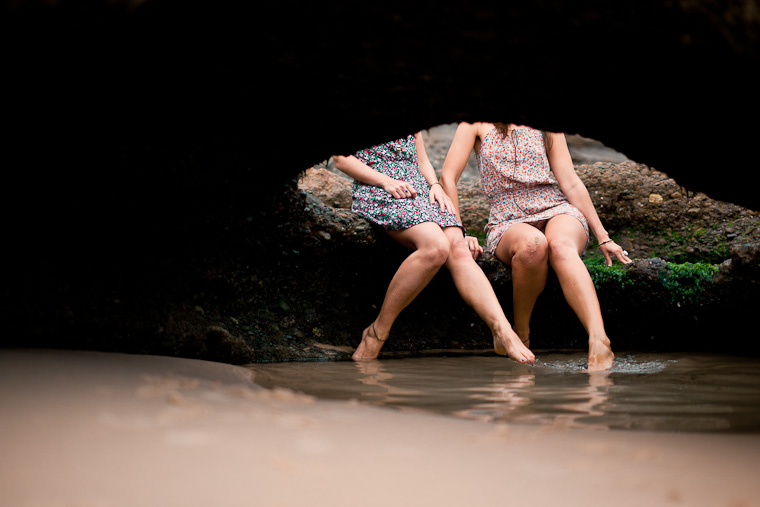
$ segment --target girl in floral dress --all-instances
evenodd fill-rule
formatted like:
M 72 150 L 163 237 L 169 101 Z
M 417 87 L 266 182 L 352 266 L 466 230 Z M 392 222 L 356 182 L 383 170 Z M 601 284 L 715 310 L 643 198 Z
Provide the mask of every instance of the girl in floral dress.
M 458 127 L 445 161 L 441 176 L 442 187 L 451 198 L 454 206 L 458 210 L 456 186 L 471 151 L 475 150 L 483 189 L 490 201 L 491 209 L 486 229 L 486 249 L 512 268 L 514 328 L 525 344 L 529 345 L 530 334 L 529 321 L 538 297 L 545 287 L 549 264 L 556 273 L 566 299 L 581 321 L 589 335 L 588 371 L 609 370 L 614 357 L 604 326 L 598 299 L 590 276 L 580 256 L 588 243 L 590 227 L 609 266 L 613 255 L 626 264 L 631 262 L 624 250 L 611 239 L 601 223 L 585 186 L 575 172 L 564 135 L 560 133 L 547 133 L 524 126 L 487 123 L 462 123 Z M 468 238 L 470 249 L 476 254 L 479 247 L 476 238 Z
M 352 156 L 332 156 L 337 168 L 354 179 L 352 210 L 384 229 L 391 238 L 413 251 L 401 264 L 390 283 L 378 316 L 363 332 L 361 343 L 352 356 L 354 360 L 375 359 L 389 336 L 394 321 L 400 313 L 425 287 L 443 265 L 447 267 L 461 296 L 487 324 L 492 333 L 495 351 L 523 363 L 533 363 L 535 358 L 509 324 L 488 280 L 476 262 L 464 237 L 462 226 L 451 200 L 445 193 L 427 156 L 421 134 L 417 134 L 362 150 Z

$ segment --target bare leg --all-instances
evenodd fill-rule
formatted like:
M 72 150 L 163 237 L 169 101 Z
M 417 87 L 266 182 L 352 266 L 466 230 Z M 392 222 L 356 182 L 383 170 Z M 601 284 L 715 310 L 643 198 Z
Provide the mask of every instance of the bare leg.
M 612 366 L 614 355 L 611 349 L 610 341 L 606 334 L 597 295 L 590 275 L 579 254 L 585 249 L 586 241 L 585 231 L 578 220 L 568 215 L 558 215 L 547 222 L 546 235 L 549 245 L 549 262 L 557 275 L 566 300 L 578 317 L 589 335 L 588 371 L 600 371 L 608 369 Z
M 380 340 L 387 339 L 393 324 L 398 316 L 414 299 L 431 280 L 445 262 L 449 254 L 449 246 L 448 241 L 441 228 L 435 223 L 425 222 L 404 230 L 387 232 L 393 239 L 414 250 L 402 263 L 389 284 L 381 309 L 375 321 L 362 332 L 362 340 L 352 357 L 355 361 L 377 358 L 384 342 Z
M 509 323 L 497 298 L 490 282 L 473 258 L 459 228 L 455 227 L 443 229 L 450 242 L 450 250 L 446 265 L 461 296 L 466 303 L 471 306 L 491 330 L 493 337 L 494 350 L 501 355 L 507 355 L 514 360 L 523 363 L 534 363 L 536 357 L 522 342 Z
M 540 230 L 528 224 L 515 224 L 506 231 L 499 242 L 495 253 L 496 257 L 507 265 L 511 267 L 513 284 L 513 297 L 514 329 L 526 346 L 530 346 L 530 319 L 538 297 L 545 288 L 548 272 L 548 243 L 546 238 Z

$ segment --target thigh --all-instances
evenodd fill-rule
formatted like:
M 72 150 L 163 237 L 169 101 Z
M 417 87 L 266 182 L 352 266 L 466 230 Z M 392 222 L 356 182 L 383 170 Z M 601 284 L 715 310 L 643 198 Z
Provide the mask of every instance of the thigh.
M 509 227 L 502 236 L 497 246 L 495 253 L 496 257 L 507 265 L 511 265 L 511 260 L 517 252 L 521 245 L 531 241 L 536 241 L 545 242 L 544 233 L 532 225 L 524 223 L 518 223 Z
M 386 233 L 397 242 L 404 246 L 413 250 L 417 250 L 425 246 L 439 246 L 448 248 L 448 240 L 441 227 L 437 224 L 433 222 L 422 222 L 406 229 L 396 230 L 387 230 Z
M 466 244 L 465 239 L 462 228 L 457 226 L 449 226 L 442 229 L 448 240 L 451 245 L 459 243 Z
M 587 244 L 588 238 L 586 231 L 582 223 L 572 215 L 562 214 L 551 218 L 546 225 L 545 232 L 547 239 L 550 243 L 555 242 L 561 242 L 571 244 L 575 246 L 579 254 L 585 250 Z

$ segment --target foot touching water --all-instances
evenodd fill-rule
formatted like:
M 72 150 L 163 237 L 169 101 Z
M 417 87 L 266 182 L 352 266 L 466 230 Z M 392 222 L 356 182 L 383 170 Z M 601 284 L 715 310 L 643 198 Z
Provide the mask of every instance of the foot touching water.
M 611 368 L 613 363 L 614 355 L 611 349 L 610 340 L 605 336 L 600 339 L 589 339 L 588 372 L 603 371 Z
M 516 333 L 513 332 L 509 333 L 505 333 L 500 337 L 498 333 L 493 334 L 494 351 L 500 355 L 506 355 L 517 362 L 522 363 L 534 364 L 535 360 L 535 356 L 528 348 Z
M 385 339 L 380 339 L 376 333 L 374 325 L 370 325 L 362 332 L 362 341 L 353 354 L 352 359 L 356 361 L 375 359 L 378 357 L 380 351 L 384 345 Z

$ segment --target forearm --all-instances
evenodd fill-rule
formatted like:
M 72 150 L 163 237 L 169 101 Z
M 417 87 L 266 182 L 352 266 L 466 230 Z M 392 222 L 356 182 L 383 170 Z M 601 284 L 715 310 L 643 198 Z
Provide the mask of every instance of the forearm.
M 458 197 L 457 184 L 465 168 L 470 154 L 474 147 L 477 136 L 477 127 L 474 125 L 462 123 L 458 127 L 444 162 L 440 179 L 443 189 L 453 202 L 457 217 L 461 220 Z
M 590 228 L 599 243 L 609 238 L 609 234 L 604 227 L 596 211 L 587 188 L 581 183 L 568 190 L 565 194 L 569 202 L 579 210 L 587 220 Z
M 389 177 L 373 169 L 362 162 L 354 156 L 332 156 L 336 168 L 348 176 L 363 184 L 381 187 L 386 184 Z
M 457 188 L 456 183 L 450 176 L 445 173 L 442 173 L 440 180 L 441 185 L 445 193 L 448 195 L 452 202 L 457 217 L 461 223 L 461 218 L 459 205 Z
M 420 172 L 427 182 L 431 186 L 439 181 L 434 169 L 430 161 L 425 163 L 420 163 L 419 168 Z
M 548 155 L 551 168 L 562 191 L 570 203 L 576 207 L 587 219 L 589 227 L 598 241 L 602 242 L 609 239 L 609 234 L 604 228 L 598 216 L 586 186 L 575 171 L 564 134 L 554 133 L 552 137 L 552 147 Z

